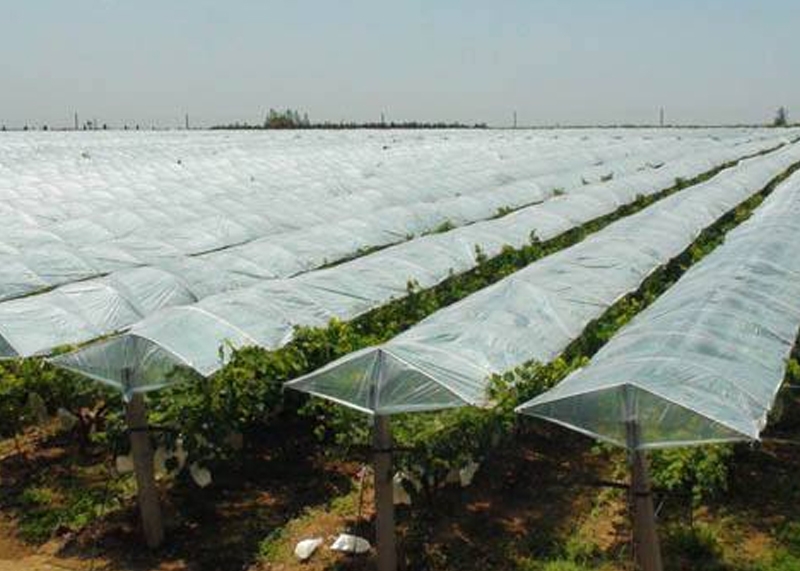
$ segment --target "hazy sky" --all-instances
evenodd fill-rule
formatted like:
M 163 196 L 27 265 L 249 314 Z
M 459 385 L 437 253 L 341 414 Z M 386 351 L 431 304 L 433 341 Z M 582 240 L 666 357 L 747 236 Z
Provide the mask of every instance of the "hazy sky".
M 753 122 L 770 120 L 779 104 L 788 106 L 800 118 L 800 0 L 429 0 L 362 1 L 152 0 L 0 0 L 0 125 L 70 125 L 73 111 L 112 125 L 135 123 L 177 126 L 187 111 L 195 124 L 262 120 L 265 109 L 292 107 L 308 112 L 312 120 L 378 120 L 383 110 L 393 120 L 438 120 L 508 124 L 516 108 L 520 124 L 656 122 L 660 105 L 666 107 L 668 122 Z

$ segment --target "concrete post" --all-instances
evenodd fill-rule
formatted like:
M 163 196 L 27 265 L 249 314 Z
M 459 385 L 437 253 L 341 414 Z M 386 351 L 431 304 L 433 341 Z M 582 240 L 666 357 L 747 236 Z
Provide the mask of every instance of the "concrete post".
M 396 534 L 393 491 L 393 466 L 391 450 L 393 443 L 389 416 L 375 415 L 374 420 L 374 465 L 375 487 L 376 528 L 378 563 L 378 571 L 396 571 L 397 565 Z
M 640 439 L 640 426 L 635 420 L 630 420 L 626 423 L 628 446 L 629 462 L 631 473 L 630 496 L 633 530 L 633 547 L 636 566 L 639 571 L 663 571 L 663 566 L 656 524 L 656 519 L 648 472 L 646 456 L 643 450 L 639 449 Z
M 153 451 L 149 436 L 146 407 L 143 395 L 139 393 L 134 393 L 126 405 L 126 420 L 131 446 L 137 489 L 137 500 L 140 512 L 145 540 L 149 548 L 157 548 L 163 543 L 164 537 L 163 524 L 156 483 L 153 456 Z

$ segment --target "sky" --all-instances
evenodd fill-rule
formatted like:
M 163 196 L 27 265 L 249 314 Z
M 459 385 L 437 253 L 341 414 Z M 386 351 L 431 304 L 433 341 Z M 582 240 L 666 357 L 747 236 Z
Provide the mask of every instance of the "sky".
M 239 121 L 259 123 L 269 108 L 296 108 L 315 121 L 378 121 L 383 112 L 388 120 L 485 122 L 497 126 L 509 125 L 516 110 L 519 125 L 656 123 L 662 106 L 668 123 L 701 124 L 768 122 L 783 105 L 800 120 L 800 0 L 397 0 L 390 2 L 379 0 L 0 0 L 0 125 L 71 126 L 74 114 L 116 127 L 127 125 L 181 127 L 187 112 L 194 127 Z

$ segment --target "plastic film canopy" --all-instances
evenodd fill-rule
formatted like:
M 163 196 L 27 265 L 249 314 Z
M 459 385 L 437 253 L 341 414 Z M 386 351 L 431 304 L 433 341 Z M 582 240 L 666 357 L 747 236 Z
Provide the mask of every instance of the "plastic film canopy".
M 345 357 L 314 373 L 288 383 L 288 387 L 347 404 L 355 408 L 379 414 L 420 410 L 419 395 L 434 394 L 427 408 L 431 410 L 459 403 L 480 406 L 489 405 L 486 395 L 489 376 L 506 372 L 530 361 L 549 362 L 582 334 L 585 327 L 623 296 L 636 290 L 647 276 L 687 248 L 701 231 L 746 199 L 765 187 L 772 179 L 800 160 L 800 144 L 767 156 L 749 160 L 701 184 L 665 198 L 642 211 L 614 223 L 576 245 L 541 260 L 487 288 L 432 315 L 385 344 Z M 606 401 L 603 395 L 595 395 L 598 407 L 597 422 L 604 422 L 619 403 Z M 677 411 L 665 416 L 665 424 L 690 427 Z M 387 370 L 375 372 L 376 355 L 384 355 Z M 367 399 L 378 383 L 389 388 L 379 391 L 383 397 L 373 400 Z M 442 388 L 452 395 L 450 400 L 441 398 Z
M 3 136 L 0 169 L 0 214 L 6 222 L 0 230 L 0 301 L 40 292 L 48 288 L 134 268 L 154 265 L 167 275 L 196 274 L 184 283 L 202 293 L 213 271 L 227 272 L 222 284 L 251 283 L 260 277 L 275 277 L 273 264 L 266 263 L 284 247 L 295 246 L 284 259 L 290 273 L 305 267 L 291 262 L 294 254 L 323 245 L 322 235 L 341 248 L 388 243 L 448 221 L 457 224 L 491 216 L 499 207 L 515 207 L 544 199 L 554 186 L 574 186 L 599 180 L 605 172 L 619 175 L 635 171 L 653 161 L 664 161 L 697 151 L 726 148 L 727 144 L 707 137 L 637 137 L 617 140 L 599 133 L 585 139 L 567 134 L 530 137 L 503 134 L 430 132 L 343 133 L 308 132 L 296 135 L 277 133 L 106 134 L 36 133 Z M 741 143 L 755 133 L 731 132 L 732 143 Z M 380 220 L 393 222 L 371 229 Z
M 87 342 L 128 328 L 167 308 L 183 307 L 211 297 L 276 283 L 320 268 L 436 229 L 445 223 L 458 226 L 493 218 L 504 209 L 554 201 L 556 188 L 585 197 L 578 201 L 556 201 L 549 213 L 559 221 L 586 220 L 589 215 L 608 210 L 609 201 L 629 201 L 632 187 L 644 193 L 673 183 L 675 177 L 692 176 L 734 158 L 760 150 L 781 140 L 773 135 L 771 139 L 740 142 L 741 133 L 725 144 L 709 137 L 610 140 L 606 137 L 559 141 L 519 138 L 474 140 L 468 138 L 455 144 L 463 154 L 422 179 L 429 161 L 450 156 L 449 140 L 428 144 L 432 157 L 421 157 L 412 145 L 390 153 L 379 148 L 382 159 L 365 180 L 355 175 L 329 187 L 313 177 L 321 175 L 320 167 L 310 170 L 307 190 L 287 186 L 294 176 L 288 176 L 278 189 L 256 182 L 231 187 L 229 194 L 214 195 L 212 202 L 188 203 L 185 207 L 218 213 L 200 224 L 193 218 L 135 224 L 123 221 L 112 229 L 124 233 L 117 239 L 105 232 L 76 232 L 80 219 L 69 220 L 70 232 L 61 238 L 62 245 L 37 243 L 40 226 L 51 226 L 49 218 L 37 220 L 16 240 L 26 240 L 6 257 L 0 250 L 0 334 L 6 347 L 0 356 L 48 354 L 54 347 Z M 195 169 L 208 175 L 207 150 L 186 145 L 177 145 L 173 152 L 190 157 L 179 168 L 188 172 L 174 183 L 184 185 L 158 200 L 183 202 L 206 188 L 192 178 Z M 265 142 L 257 138 L 241 167 L 255 173 L 256 154 Z M 485 236 L 468 237 L 478 241 L 466 245 L 469 256 L 475 243 L 495 247 L 490 227 Z M 92 242 L 65 257 L 58 257 L 72 239 Z M 113 186 L 103 193 L 120 193 L 119 202 L 125 206 L 128 192 Z M 127 253 L 109 266 L 112 248 L 121 252 L 121 239 Z M 80 267 L 96 269 L 92 272 L 73 272 L 69 260 L 80 260 Z M 164 241 L 163 233 L 182 234 L 180 240 Z M 487 148 L 496 150 L 503 160 L 484 156 Z M 605 183 L 596 182 L 601 172 L 615 176 Z M 188 320 L 205 320 L 195 311 L 185 314 Z M 83 172 L 69 174 L 79 182 L 87 177 Z M 243 222 L 249 224 L 247 233 L 233 228 Z M 17 286 L 33 275 L 31 288 Z M 352 165 L 361 165 L 361 154 L 355 154 Z M 274 223 L 275 215 L 292 224 Z M 476 172 L 475 163 L 483 160 L 486 164 Z M 344 147 L 349 138 L 332 141 Z M 135 209 L 142 197 L 138 195 L 130 208 Z M 409 157 L 418 158 L 412 172 Z M 24 205 L 33 212 L 36 203 Z M 178 167 L 170 165 L 166 176 Z
M 199 375 L 190 367 L 184 366 L 176 356 L 147 340 L 140 338 L 115 338 L 100 346 L 90 345 L 80 352 L 78 358 L 71 358 L 58 363 L 61 367 L 78 373 L 112 387 L 129 396 L 142 386 L 155 390 L 179 381 L 196 380 Z
M 672 288 L 619 332 L 592 360 L 588 366 L 571 374 L 561 384 L 520 407 L 518 411 L 560 423 L 585 434 L 625 446 L 625 421 L 639 422 L 642 448 L 662 447 L 759 438 L 783 379 L 788 358 L 800 326 L 800 256 L 797 249 L 800 232 L 800 174 L 796 174 L 777 188 L 750 219 L 729 234 L 724 244 L 690 270 Z
M 653 194 L 674 184 L 675 178 L 693 176 L 734 157 L 739 150 L 713 151 L 713 158 L 703 154 L 600 183 L 581 185 L 572 191 L 502 217 L 467 225 L 451 231 L 423 236 L 365 255 L 329 268 L 310 271 L 283 279 L 264 280 L 254 285 L 207 297 L 195 303 L 168 306 L 133 324 L 117 343 L 130 339 L 134 350 L 150 346 L 141 344 L 142 339 L 161 348 L 183 366 L 190 367 L 204 375 L 210 375 L 224 365 L 231 348 L 258 346 L 274 349 L 290 341 L 296 325 L 319 326 L 327 324 L 331 318 L 350 319 L 405 295 L 409 281 L 414 279 L 423 289 L 438 284 L 454 272 L 461 273 L 477 266 L 476 245 L 489 256 L 497 255 L 505 245 L 520 246 L 530 243 L 531 232 L 544 241 L 633 201 L 639 194 Z M 75 369 L 95 371 L 92 361 L 99 358 L 105 341 L 100 341 L 93 350 L 60 357 L 55 361 Z M 49 344 L 34 338 L 41 348 L 54 343 L 59 330 L 42 327 L 41 331 L 51 335 Z M 151 375 L 143 371 L 135 385 L 143 390 L 150 388 Z M 24 342 L 24 326 L 14 345 L 34 350 L 35 344 Z M 729 184 L 744 188 L 734 174 L 726 174 Z M 774 165 L 764 162 L 764 176 L 771 176 Z M 773 160 L 786 161 L 787 155 L 779 151 Z M 103 329 L 102 325 L 87 330 L 87 336 Z M 120 372 L 108 371 L 109 377 L 118 378 Z

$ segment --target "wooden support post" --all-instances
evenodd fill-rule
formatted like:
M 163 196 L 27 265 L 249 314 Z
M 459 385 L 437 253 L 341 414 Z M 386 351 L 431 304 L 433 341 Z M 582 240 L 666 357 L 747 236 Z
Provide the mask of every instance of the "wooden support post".
M 660 547 L 656 525 L 656 519 L 651 489 L 649 480 L 646 455 L 639 447 L 640 441 L 640 426 L 635 420 L 628 420 L 626 424 L 628 445 L 629 463 L 631 472 L 630 501 L 633 529 L 633 548 L 636 567 L 639 571 L 663 571 Z
M 376 530 L 378 571 L 396 571 L 397 567 L 396 534 L 393 491 L 393 475 L 392 448 L 393 442 L 389 416 L 375 415 L 373 440 L 374 448 L 375 508 L 376 506 Z
M 137 489 L 137 500 L 139 507 L 145 539 L 149 548 L 158 548 L 164 540 L 164 533 L 154 469 L 153 452 L 148 430 L 147 413 L 144 398 L 141 393 L 133 393 L 126 405 L 126 419 L 131 446 Z

